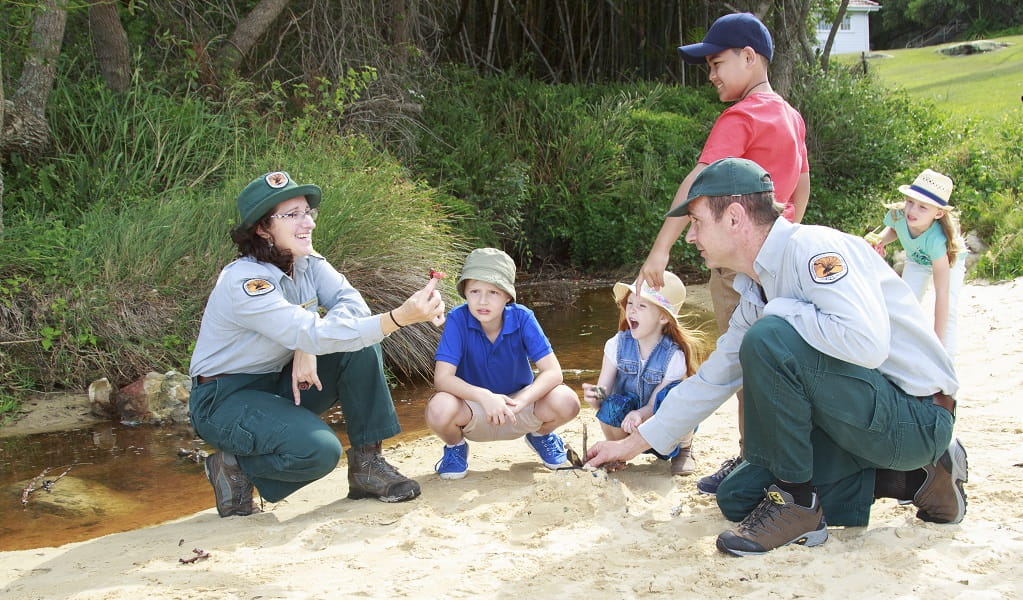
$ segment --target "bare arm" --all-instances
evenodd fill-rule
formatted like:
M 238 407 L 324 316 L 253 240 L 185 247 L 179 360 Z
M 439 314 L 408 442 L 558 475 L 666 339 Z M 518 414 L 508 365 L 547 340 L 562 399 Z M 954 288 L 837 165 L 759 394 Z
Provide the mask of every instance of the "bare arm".
M 940 258 L 933 260 L 931 265 L 935 292 L 934 323 L 935 333 L 944 344 L 946 333 L 949 310 L 949 296 L 950 266 L 948 257 L 945 253 Z
M 801 173 L 797 181 L 796 187 L 793 193 L 792 199 L 794 206 L 794 212 L 793 223 L 800 223 L 805 215 L 810 193 L 810 179 L 808 171 L 807 173 Z
M 596 385 L 585 383 L 582 384 L 584 399 L 595 409 L 599 409 L 600 403 L 595 388 L 599 386 L 603 388 L 605 396 L 613 389 L 617 376 L 617 364 L 605 355 L 603 357 L 601 371 Z
M 635 283 L 637 287 L 641 281 L 658 290 L 663 284 L 663 273 L 667 267 L 672 246 L 676 243 L 690 221 L 688 216 L 681 217 L 667 217 L 664 222 L 642 267 Z M 697 163 L 680 185 L 671 204 L 671 209 L 684 202 L 694 179 L 707 165 L 703 163 Z
M 552 390 L 563 382 L 563 372 L 556 355 L 552 352 L 535 363 L 539 372 L 533 382 L 512 395 L 515 412 L 547 396 Z

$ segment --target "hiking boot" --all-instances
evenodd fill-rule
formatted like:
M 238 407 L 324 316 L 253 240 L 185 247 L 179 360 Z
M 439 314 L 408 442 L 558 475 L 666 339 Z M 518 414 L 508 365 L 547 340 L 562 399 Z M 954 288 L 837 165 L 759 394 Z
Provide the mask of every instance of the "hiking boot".
M 689 432 L 679 443 L 679 447 L 676 455 L 671 458 L 671 473 L 674 475 L 687 476 L 695 473 L 696 463 L 692 453 L 692 446 L 693 432 Z
M 701 478 L 697 483 L 697 488 L 698 492 L 710 495 L 715 495 L 720 484 L 736 467 L 743 463 L 741 455 L 724 461 L 718 471 L 711 475 Z
M 828 534 L 823 513 L 816 492 L 813 497 L 813 505 L 809 508 L 800 506 L 794 502 L 792 496 L 775 485 L 771 485 L 766 491 L 765 499 L 734 529 L 723 532 L 717 537 L 717 546 L 720 551 L 738 556 L 755 555 L 763 554 L 778 547 L 793 543 L 811 546 L 823 544 L 827 540 Z
M 565 466 L 572 466 L 568 459 L 563 441 L 556 433 L 550 433 L 545 435 L 540 435 L 526 434 L 524 437 L 527 443 L 540 457 L 544 465 L 550 469 L 555 470 Z
M 214 490 L 217 510 L 220 517 L 239 516 L 246 516 L 260 511 L 253 501 L 253 484 L 249 481 L 241 470 L 234 455 L 222 451 L 207 456 L 204 463 L 204 468 L 206 475 Z
M 958 439 L 954 438 L 948 449 L 943 453 L 936 464 L 922 467 L 926 474 L 924 482 L 914 495 L 913 504 L 918 507 L 917 517 L 925 521 L 937 523 L 960 523 L 965 515 L 967 502 L 963 484 L 968 481 L 968 465 L 966 452 Z
M 453 447 L 445 445 L 442 459 L 435 464 L 435 470 L 442 479 L 460 479 L 466 476 L 467 470 L 468 444 L 464 441 L 458 445 Z
M 387 463 L 381 453 L 381 442 L 375 444 L 353 447 L 347 451 L 349 492 L 348 499 L 376 498 L 384 502 L 400 502 L 416 498 L 421 491 L 417 482 L 402 475 L 394 467 Z

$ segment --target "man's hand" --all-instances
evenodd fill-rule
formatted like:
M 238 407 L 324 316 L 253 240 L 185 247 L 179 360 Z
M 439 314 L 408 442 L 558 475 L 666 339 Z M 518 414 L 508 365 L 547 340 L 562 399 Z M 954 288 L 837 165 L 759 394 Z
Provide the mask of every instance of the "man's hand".
M 604 441 L 598 442 L 587 451 L 585 467 L 597 467 L 610 462 L 626 462 L 651 447 L 639 433 L 634 433 L 625 439 L 617 441 Z

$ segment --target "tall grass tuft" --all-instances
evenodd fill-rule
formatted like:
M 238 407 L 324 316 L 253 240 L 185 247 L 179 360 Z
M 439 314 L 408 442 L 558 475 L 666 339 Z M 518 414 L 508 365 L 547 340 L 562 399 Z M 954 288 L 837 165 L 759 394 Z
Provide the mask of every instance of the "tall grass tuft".
M 20 390 L 84 389 L 90 381 L 105 376 L 120 386 L 151 371 L 186 370 L 205 303 L 220 268 L 235 256 L 227 233 L 236 220 L 235 196 L 250 179 L 272 170 L 287 169 L 297 180 L 318 183 L 326 192 L 315 234 L 316 248 L 351 279 L 377 313 L 394 307 L 427 282 L 430 267 L 455 272 L 465 250 L 448 221 L 440 193 L 413 182 L 395 161 L 358 138 L 328 134 L 314 128 L 298 139 L 286 125 L 278 129 L 197 100 L 188 107 L 142 90 L 119 97 L 94 87 L 67 89 L 61 104 L 77 104 L 98 111 L 90 121 L 82 111 L 58 120 L 66 143 L 59 158 L 19 170 L 18 200 L 7 214 L 8 235 L 0 248 L 0 374 Z M 391 371 L 406 377 L 429 375 L 439 331 L 428 325 L 416 325 L 394 334 L 382 344 Z M 449 305 L 454 302 L 451 283 L 446 286 Z M 116 168 L 104 169 L 103 160 L 112 161 Z

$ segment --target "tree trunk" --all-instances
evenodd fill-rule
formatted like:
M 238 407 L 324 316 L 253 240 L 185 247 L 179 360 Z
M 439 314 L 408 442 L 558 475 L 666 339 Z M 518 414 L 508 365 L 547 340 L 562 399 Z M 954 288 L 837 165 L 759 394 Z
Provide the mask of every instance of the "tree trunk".
M 829 66 L 829 59 L 835 38 L 840 27 L 843 21 L 848 8 L 849 0 L 841 0 L 841 2 L 836 17 L 832 24 L 831 28 L 820 58 L 820 63 L 823 71 L 827 73 Z
M 2 56 L 2 50 L 0 50 L 0 149 L 4 146 L 3 134 L 4 136 L 5 110 L 6 100 L 4 95 L 3 78 L 4 80 L 2 65 L 3 65 Z M 3 213 L 3 194 L 4 190 L 3 167 L 3 157 L 0 157 L 0 242 L 2 242 L 4 236 Z
M 45 111 L 56 73 L 56 62 L 61 48 L 66 20 L 66 0 L 43 0 L 34 22 L 28 51 L 20 78 L 15 93 L 6 109 L 3 132 L 0 136 L 0 152 L 5 156 L 12 151 L 19 151 L 32 155 L 40 154 L 48 148 L 50 141 L 50 134 Z
M 240 61 L 246 57 L 259 40 L 288 4 L 290 0 L 261 0 L 240 23 L 230 37 L 227 45 L 221 55 L 224 66 L 230 70 L 236 69 Z
M 130 55 L 127 35 L 119 18 L 116 0 L 90 0 L 89 21 L 92 39 L 98 64 L 107 86 L 114 91 L 123 92 L 127 90 L 130 82 Z
M 812 46 L 809 40 L 809 26 L 808 21 L 812 0 L 779 0 L 771 4 L 771 16 L 765 22 L 771 32 L 774 43 L 774 57 L 771 68 L 771 86 L 782 95 L 787 96 L 792 86 L 793 81 L 800 69 L 814 62 Z

